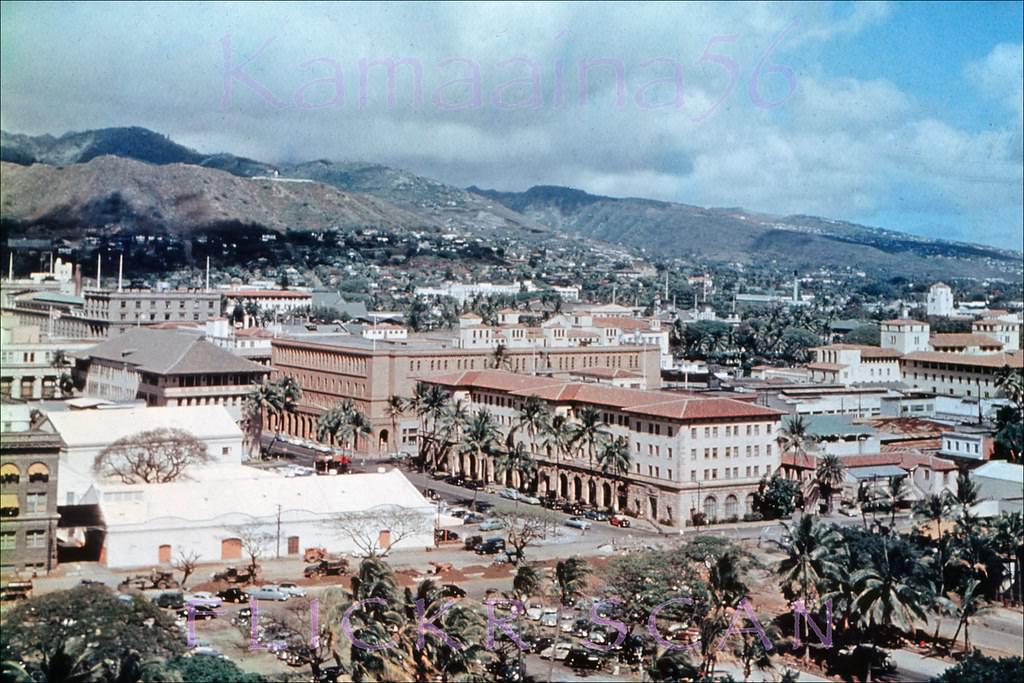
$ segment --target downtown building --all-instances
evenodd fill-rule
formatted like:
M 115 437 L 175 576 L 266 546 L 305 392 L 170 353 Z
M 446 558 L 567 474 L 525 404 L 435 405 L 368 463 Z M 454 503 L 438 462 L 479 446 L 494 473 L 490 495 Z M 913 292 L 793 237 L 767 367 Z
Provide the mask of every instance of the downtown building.
M 524 444 L 538 464 L 535 481 L 521 481 L 515 473 L 497 472 L 493 456 L 453 452 L 448 455 L 447 469 L 475 479 L 537 490 L 538 495 L 554 495 L 564 499 L 644 517 L 663 525 L 681 527 L 692 521 L 698 512 L 708 521 L 736 521 L 753 514 L 754 495 L 762 478 L 769 477 L 779 468 L 779 452 L 776 438 L 783 412 L 734 399 L 624 388 L 488 370 L 459 372 L 424 378 L 422 382 L 442 387 L 454 401 L 461 401 L 471 412 L 479 410 L 490 412 L 505 436 L 518 424 L 519 412 L 530 397 L 542 399 L 552 414 L 566 416 L 572 423 L 585 407 L 599 411 L 606 437 L 626 439 L 630 456 L 629 472 L 619 475 L 602 472 L 589 455 L 578 451 L 573 457 L 560 457 L 546 442 L 546 436 L 516 428 L 515 439 Z
M 499 355 L 492 347 L 461 348 L 455 342 L 420 337 L 388 342 L 351 335 L 318 334 L 305 336 L 283 337 L 272 340 L 273 381 L 290 375 L 299 383 L 303 393 L 297 411 L 282 415 L 284 433 L 315 441 L 317 418 L 347 398 L 370 420 L 372 431 L 360 445 L 370 452 L 416 451 L 419 420 L 412 412 L 393 417 L 388 410 L 389 397 L 411 398 L 418 381 L 430 376 L 466 370 L 485 370 L 498 364 L 511 371 L 530 375 L 568 379 L 577 372 L 639 377 L 649 389 L 660 387 L 660 348 L 652 345 L 623 345 L 540 348 L 529 346 L 504 348 Z

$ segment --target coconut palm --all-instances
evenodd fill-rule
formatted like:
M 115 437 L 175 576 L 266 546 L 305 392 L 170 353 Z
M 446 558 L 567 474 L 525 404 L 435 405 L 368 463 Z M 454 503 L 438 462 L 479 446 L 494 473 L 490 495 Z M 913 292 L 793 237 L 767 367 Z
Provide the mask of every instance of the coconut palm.
M 247 432 L 251 435 L 252 442 L 250 448 L 254 447 L 257 453 L 261 450 L 261 440 L 264 420 L 271 416 L 276 417 L 280 415 L 284 404 L 284 399 L 277 384 L 264 380 L 249 393 L 244 400 L 244 410 L 246 417 Z
M 958 627 L 952 638 L 954 645 L 962 629 L 964 633 L 964 653 L 970 653 L 969 627 L 971 618 L 981 615 L 991 609 L 984 602 L 981 588 L 981 582 L 974 578 L 966 578 L 956 591 L 959 599 L 959 604 L 957 612 L 959 617 Z
M 861 626 L 876 639 L 884 634 L 885 630 L 894 626 L 905 632 L 913 632 L 915 618 L 926 622 L 926 617 L 920 605 L 925 604 L 925 596 L 909 582 L 905 573 L 897 571 L 889 559 L 889 548 L 892 541 L 883 537 L 882 546 L 882 555 L 873 566 L 860 571 L 853 577 L 857 593 L 855 604 L 860 616 Z
M 267 451 L 272 452 L 273 446 L 280 437 L 284 422 L 285 414 L 295 414 L 302 396 L 302 390 L 295 378 L 289 375 L 282 378 L 274 383 L 280 400 L 280 407 L 276 415 L 275 424 L 275 432 Z
M 526 430 L 531 439 L 531 443 L 535 443 L 537 435 L 543 432 L 550 417 L 550 413 L 545 402 L 536 396 L 529 396 L 518 413 L 516 419 L 516 427 Z
M 806 455 L 809 446 L 814 442 L 814 438 L 809 432 L 809 422 L 801 415 L 795 415 L 785 422 L 779 431 L 777 439 L 780 448 L 783 453 L 792 452 L 802 455 Z
M 505 475 L 517 476 L 520 490 L 528 488 L 529 481 L 536 468 L 536 463 L 529 451 L 522 442 L 514 442 L 511 446 L 500 450 L 495 459 L 495 470 Z M 519 500 L 517 496 L 514 506 L 518 507 Z
M 905 501 L 907 493 L 907 489 L 906 485 L 907 475 L 890 478 L 888 493 L 891 501 L 890 516 L 890 529 L 893 529 L 895 525 L 895 517 L 897 509 L 901 503 Z
M 836 562 L 837 550 L 841 545 L 842 537 L 833 527 L 819 522 L 811 515 L 803 515 L 792 528 L 788 524 L 782 523 L 790 542 L 772 541 L 787 555 L 779 564 L 776 571 L 781 577 L 783 594 L 791 600 L 798 596 L 807 608 L 809 604 L 809 596 L 818 592 L 824 578 L 838 570 Z M 807 625 L 805 620 L 804 626 L 805 660 L 809 654 L 806 648 L 807 636 Z
M 555 414 L 549 421 L 545 429 L 544 446 L 553 454 L 555 467 L 553 476 L 555 492 L 559 490 L 559 465 L 561 457 L 570 455 L 574 441 L 574 431 L 573 426 L 567 417 L 562 414 Z
M 1002 515 L 993 522 L 991 538 L 995 549 L 1002 559 L 1005 567 L 1009 567 L 1015 563 L 1017 568 L 1024 567 L 1024 518 L 1020 512 L 1007 515 Z M 1011 589 L 1011 597 L 1019 601 L 1022 594 L 1022 585 L 1021 570 L 1015 571 L 1015 585 Z
M 707 584 L 717 611 L 723 613 L 734 608 L 749 595 L 749 588 L 746 584 L 741 559 L 735 552 L 727 551 L 709 562 Z
M 589 569 L 585 561 L 576 557 L 557 562 L 554 576 L 555 582 L 554 586 L 559 597 L 557 612 L 556 623 L 561 624 L 563 607 L 572 606 L 577 598 L 581 596 L 586 586 L 586 581 Z M 549 666 L 547 681 L 551 683 L 553 676 L 554 656 L 552 656 Z M 557 649 L 561 633 L 560 627 L 556 632 L 555 638 L 552 648 Z
M 510 364 L 510 360 L 508 356 L 507 349 L 504 343 L 499 342 L 492 353 L 490 364 L 493 369 L 500 370 L 507 370 Z
M 486 478 L 481 476 L 484 473 L 479 470 L 485 467 L 484 457 L 495 453 L 498 436 L 498 429 L 490 412 L 480 409 L 472 415 L 466 425 L 460 449 L 460 454 L 473 456 L 478 465 L 477 478 L 483 478 L 486 484 Z
M 1012 401 L 1020 411 L 1024 405 L 1024 370 L 1012 368 L 1008 365 L 997 371 L 995 379 L 995 386 L 1001 393 Z
M 524 603 L 531 597 L 539 593 L 544 580 L 543 575 L 537 568 L 532 565 L 526 564 L 520 564 L 513 579 L 513 590 L 517 598 Z
M 943 599 L 946 593 L 945 584 L 945 571 L 949 556 L 949 540 L 943 532 L 942 523 L 949 516 L 951 508 L 951 498 L 946 490 L 938 494 L 931 494 L 914 504 L 913 511 L 915 516 L 934 525 L 936 530 L 935 563 L 936 574 L 935 579 L 935 594 L 938 599 Z M 935 634 L 936 640 L 941 626 L 941 619 L 937 619 Z
M 603 439 L 597 453 L 597 463 L 602 473 L 613 477 L 620 482 L 624 490 L 629 485 L 626 476 L 630 472 L 631 456 L 628 440 L 623 437 Z
M 406 408 L 406 400 L 402 397 L 398 395 L 390 395 L 387 401 L 385 409 L 392 428 L 391 434 L 396 450 L 399 443 L 400 443 L 398 431 L 398 420 L 404 415 Z
M 815 483 L 818 493 L 826 502 L 827 513 L 831 514 L 833 510 L 833 497 L 836 492 L 841 490 L 845 473 L 845 467 L 838 455 L 828 454 L 823 456 L 817 467 L 815 477 Z
M 573 443 L 580 451 L 585 450 L 588 456 L 588 463 L 592 468 L 595 451 L 603 435 L 602 429 L 607 425 L 602 421 L 600 411 L 592 406 L 585 406 L 576 412 L 577 420 L 573 427 Z

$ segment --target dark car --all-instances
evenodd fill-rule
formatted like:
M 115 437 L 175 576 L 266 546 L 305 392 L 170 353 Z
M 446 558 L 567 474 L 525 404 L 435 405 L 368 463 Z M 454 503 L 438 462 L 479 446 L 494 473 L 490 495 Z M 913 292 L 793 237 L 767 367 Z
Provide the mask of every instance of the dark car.
M 465 550 L 475 550 L 479 545 L 483 543 L 483 537 L 479 535 L 475 535 L 466 537 L 464 544 Z
M 463 515 L 463 522 L 467 525 L 478 524 L 484 521 L 485 517 L 477 513 L 471 512 Z
M 462 598 L 466 596 L 466 591 L 460 587 L 453 584 L 446 584 L 440 587 L 439 593 L 442 597 L 457 598 Z
M 522 641 L 529 647 L 529 651 L 535 654 L 539 653 L 553 645 L 555 639 L 544 636 L 540 636 L 526 635 L 522 637 Z
M 577 503 L 566 502 L 562 505 L 561 510 L 566 513 L 576 516 L 583 514 L 584 508 L 581 504 Z
M 195 604 L 177 611 L 177 616 L 184 618 L 188 618 L 190 609 L 194 610 L 193 614 L 195 620 L 207 620 L 216 618 L 217 614 L 214 608 L 209 605 L 201 604 Z
M 475 549 L 476 554 L 481 555 L 495 555 L 505 550 L 506 544 L 505 540 L 501 538 L 491 538 L 479 544 Z
M 338 679 L 347 673 L 343 667 L 331 665 L 333 666 L 320 667 L 316 683 L 337 683 Z
M 601 669 L 604 664 L 604 659 L 594 652 L 579 648 L 573 647 L 564 660 L 564 665 L 572 669 L 593 671 Z
M 166 592 L 160 594 L 154 598 L 153 603 L 159 607 L 169 609 L 182 609 L 185 605 L 185 600 L 182 592 L 178 591 Z
M 586 510 L 583 514 L 585 518 L 595 521 L 608 521 L 609 516 L 606 512 L 599 510 Z
M 870 664 L 872 679 L 879 674 L 894 673 L 897 669 L 897 665 L 891 654 L 885 650 L 863 645 L 838 649 L 828 663 L 828 671 L 834 675 L 847 676 L 864 676 Z
M 435 532 L 435 543 L 453 542 L 458 541 L 459 537 L 457 533 L 447 529 L 437 529 Z
M 494 505 L 488 502 L 484 501 L 477 501 L 474 505 L 475 510 L 480 513 L 486 513 L 494 508 Z
M 543 497 L 541 500 L 541 505 L 545 508 L 557 510 L 561 509 L 565 502 L 557 498 L 551 497 Z
M 468 489 L 473 490 L 477 490 L 482 487 L 482 483 L 476 480 L 470 479 L 465 479 L 462 484 L 462 486 Z
M 236 587 L 232 587 L 218 592 L 216 596 L 226 603 L 245 603 L 249 601 L 249 595 L 244 591 Z
M 486 671 L 495 677 L 495 680 L 505 683 L 518 683 L 524 679 L 524 674 L 523 667 L 516 661 L 509 661 L 505 662 L 499 661 L 495 661 L 490 663 L 485 667 Z
M 457 475 L 447 476 L 444 480 L 446 484 L 460 486 L 464 485 L 466 480 L 463 476 Z

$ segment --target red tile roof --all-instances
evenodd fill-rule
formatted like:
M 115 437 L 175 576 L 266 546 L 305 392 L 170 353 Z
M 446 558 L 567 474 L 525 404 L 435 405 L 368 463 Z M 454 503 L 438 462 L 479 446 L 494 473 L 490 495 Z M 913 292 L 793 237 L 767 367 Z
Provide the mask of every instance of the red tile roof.
M 926 325 L 927 323 L 918 320 L 912 319 L 901 318 L 899 319 L 893 319 L 882 321 L 881 324 L 890 325 L 904 326 L 911 325 Z
M 987 335 L 978 333 L 944 333 L 932 335 L 929 340 L 930 345 L 934 348 L 978 346 L 983 347 L 1002 347 L 1002 343 L 995 339 Z
M 840 456 L 843 465 L 848 468 L 854 468 L 887 465 L 896 465 L 908 471 L 918 467 L 924 467 L 933 471 L 952 471 L 958 469 L 955 463 L 949 460 L 911 450 Z
M 799 453 L 792 450 L 782 454 L 780 461 L 781 466 L 786 467 L 791 467 L 797 469 L 804 469 L 815 470 L 820 460 L 816 455 L 805 453 Z
M 1012 353 L 969 354 L 961 353 L 926 352 L 917 352 L 905 355 L 903 360 L 921 362 L 933 362 L 970 367 L 977 367 L 1000 368 L 1007 365 L 1016 368 L 1024 368 L 1024 351 L 1019 350 Z

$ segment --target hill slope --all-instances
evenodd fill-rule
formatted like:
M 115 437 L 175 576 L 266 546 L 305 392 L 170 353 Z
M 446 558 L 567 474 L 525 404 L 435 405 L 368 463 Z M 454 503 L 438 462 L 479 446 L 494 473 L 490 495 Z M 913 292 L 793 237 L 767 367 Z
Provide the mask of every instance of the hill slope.
M 709 209 L 684 204 L 633 198 L 612 198 L 556 186 L 538 186 L 517 194 L 470 187 L 472 192 L 489 197 L 552 228 L 579 236 L 609 241 L 665 255 L 740 262 L 773 261 L 799 269 L 824 265 L 851 266 L 875 273 L 984 275 L 1020 272 L 1020 253 L 988 247 L 930 239 L 844 222 L 806 216 L 781 217 L 733 209 Z
M 184 164 L 154 165 L 112 156 L 101 156 L 84 163 L 59 167 L 40 164 L 25 166 L 4 162 L 0 166 L 0 203 L 4 219 L 30 228 L 34 226 L 64 232 L 88 228 L 102 228 L 179 233 L 230 222 L 261 225 L 281 232 L 292 226 L 308 229 L 368 227 L 411 228 L 420 227 L 438 229 L 426 219 L 374 197 L 346 192 L 317 182 L 288 182 L 242 178 L 223 171 Z

